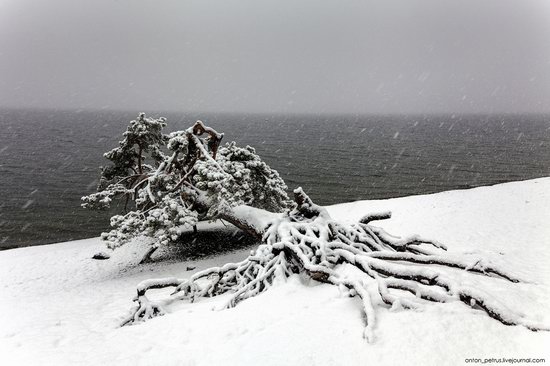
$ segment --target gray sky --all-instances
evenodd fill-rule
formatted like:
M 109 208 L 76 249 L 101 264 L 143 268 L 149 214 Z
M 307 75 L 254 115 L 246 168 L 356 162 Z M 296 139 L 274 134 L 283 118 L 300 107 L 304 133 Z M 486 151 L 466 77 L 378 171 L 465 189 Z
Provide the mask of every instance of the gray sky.
M 384 0 L 376 1 L 326 0 L 0 0 L 0 107 L 89 108 L 286 113 L 402 113 L 550 112 L 550 0 Z

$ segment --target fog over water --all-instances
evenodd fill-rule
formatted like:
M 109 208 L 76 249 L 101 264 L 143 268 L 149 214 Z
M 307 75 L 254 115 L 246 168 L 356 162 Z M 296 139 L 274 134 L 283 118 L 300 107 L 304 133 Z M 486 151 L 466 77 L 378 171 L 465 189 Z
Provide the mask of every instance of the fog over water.
M 132 110 L 149 109 L 165 111 L 219 111 L 245 113 L 341 113 L 378 114 L 485 113 L 550 113 L 550 2 L 543 0 L 340 0 L 87 0 L 83 1 L 63 0 L 33 1 L 29 0 L 5 0 L 0 2 L 0 106 Z

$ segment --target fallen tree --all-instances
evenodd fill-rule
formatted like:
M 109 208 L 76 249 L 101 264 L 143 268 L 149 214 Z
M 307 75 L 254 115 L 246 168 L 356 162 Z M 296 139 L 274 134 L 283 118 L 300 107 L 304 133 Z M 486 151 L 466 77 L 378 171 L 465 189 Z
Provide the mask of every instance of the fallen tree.
M 119 197 L 134 202 L 134 211 L 112 218 L 113 231 L 102 235 L 109 247 L 114 248 L 140 235 L 153 238 L 149 255 L 161 245 L 177 241 L 182 226 L 195 224 L 202 219 L 227 221 L 260 241 L 258 248 L 243 261 L 199 271 L 187 279 L 169 278 L 147 280 L 138 285 L 136 299 L 137 305 L 123 324 L 131 324 L 164 314 L 166 306 L 174 301 L 187 300 L 194 302 L 201 298 L 228 294 L 225 308 L 236 306 L 241 301 L 264 292 L 277 281 L 299 273 L 313 280 L 338 286 L 350 296 L 360 298 L 365 315 L 365 339 L 372 341 L 376 314 L 374 307 L 377 298 L 393 308 L 418 309 L 424 302 L 442 302 L 461 301 L 471 307 L 484 311 L 491 317 L 507 325 L 522 325 L 534 331 L 548 328 L 510 310 L 495 298 L 475 288 L 467 286 L 447 275 L 441 269 L 447 267 L 467 271 L 475 275 L 498 277 L 504 281 L 521 282 L 515 276 L 483 259 L 447 255 L 445 245 L 416 235 L 406 238 L 392 236 L 370 222 L 391 218 L 389 213 L 370 214 L 351 225 L 333 220 L 324 208 L 313 203 L 301 188 L 295 189 L 293 202 L 287 198 L 283 180 L 261 160 L 250 147 L 238 148 L 232 143 L 220 148 L 223 135 L 199 121 L 189 129 L 165 136 L 160 133 L 165 121 L 150 119 L 141 114 L 137 121 L 132 122 L 120 147 L 105 155 L 116 164 L 103 170 L 99 192 L 83 198 L 85 207 L 108 207 L 112 198 Z M 146 296 L 149 290 L 173 287 L 172 295 L 161 301 L 152 301 Z M 148 152 L 155 166 L 144 166 L 144 152 Z M 162 152 L 162 143 L 173 153 L 166 157 Z M 133 136 L 138 129 L 146 138 Z M 199 138 L 206 133 L 207 139 Z M 354 271 L 342 270 L 351 267 Z

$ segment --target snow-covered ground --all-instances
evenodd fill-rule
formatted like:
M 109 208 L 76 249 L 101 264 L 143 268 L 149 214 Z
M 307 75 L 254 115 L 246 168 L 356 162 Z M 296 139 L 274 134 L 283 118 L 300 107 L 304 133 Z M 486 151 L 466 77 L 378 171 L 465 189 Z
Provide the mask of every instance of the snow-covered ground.
M 363 324 L 359 300 L 342 296 L 336 287 L 322 284 L 303 284 L 297 276 L 229 310 L 212 311 L 223 299 L 208 299 L 195 304 L 181 303 L 171 308 L 171 313 L 136 326 L 122 327 L 117 326 L 131 307 L 137 282 L 151 277 L 188 276 L 192 271 L 245 258 L 251 248 L 244 248 L 192 261 L 177 261 L 162 253 L 155 264 L 136 265 L 143 250 L 138 244 L 124 247 L 114 253 L 110 260 L 98 261 L 89 258 L 102 247 L 98 238 L 0 252 L 0 365 L 61 365 L 65 364 L 142 365 L 462 365 L 470 358 L 550 358 L 550 332 L 533 332 L 521 327 L 504 326 L 480 311 L 474 310 L 461 303 L 427 304 L 423 311 L 391 311 L 385 307 L 377 307 L 376 341 L 370 345 L 362 337 Z M 392 210 L 392 219 L 377 223 L 392 234 L 403 235 L 417 233 L 444 243 L 454 252 L 479 253 L 507 267 L 527 282 L 520 284 L 454 271 L 454 275 L 496 296 L 512 309 L 524 313 L 530 318 L 550 325 L 550 201 L 550 177 L 533 180 L 430 195 L 384 200 L 355 202 L 328 207 L 335 219 L 354 221 L 369 212 Z

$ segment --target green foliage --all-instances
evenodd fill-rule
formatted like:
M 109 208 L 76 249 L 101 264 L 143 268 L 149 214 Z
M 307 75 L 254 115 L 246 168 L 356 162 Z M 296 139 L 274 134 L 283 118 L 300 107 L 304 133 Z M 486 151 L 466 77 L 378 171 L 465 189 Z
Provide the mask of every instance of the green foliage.
M 166 245 L 178 241 L 185 228 L 193 226 L 200 220 L 216 220 L 219 207 L 247 205 L 275 212 L 281 212 L 290 206 L 285 184 L 278 173 L 261 160 L 252 147 L 240 148 L 232 141 L 215 152 L 223 135 L 198 122 L 193 128 L 164 135 L 162 131 L 166 124 L 165 118 L 153 119 L 140 114 L 137 119 L 131 122 L 118 146 L 103 155 L 112 163 L 102 169 L 98 191 L 82 198 L 82 206 L 89 209 L 107 209 L 115 199 L 122 199 L 131 204 L 132 211 L 111 217 L 111 232 L 101 234 L 109 248 L 115 248 L 139 236 L 151 237 L 153 245 Z M 206 139 L 199 138 L 204 133 L 210 133 Z
M 286 192 L 287 186 L 277 172 L 269 167 L 256 153 L 254 148 L 247 146 L 243 148 L 236 146 L 235 142 L 230 142 L 218 151 L 217 163 L 223 170 L 215 169 L 212 162 L 207 160 L 197 162 L 196 167 L 197 174 L 195 178 L 197 188 L 206 191 L 217 202 L 226 201 L 230 206 L 247 205 L 272 211 L 277 212 L 289 207 L 289 201 Z

